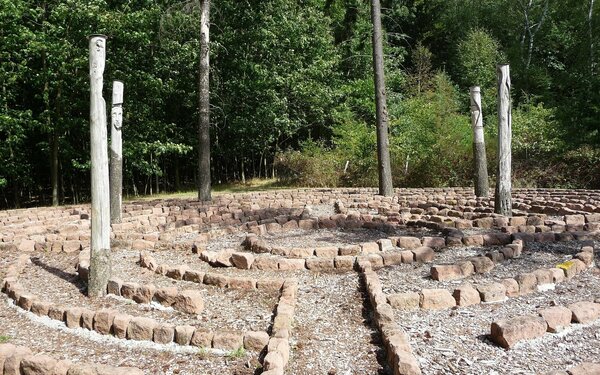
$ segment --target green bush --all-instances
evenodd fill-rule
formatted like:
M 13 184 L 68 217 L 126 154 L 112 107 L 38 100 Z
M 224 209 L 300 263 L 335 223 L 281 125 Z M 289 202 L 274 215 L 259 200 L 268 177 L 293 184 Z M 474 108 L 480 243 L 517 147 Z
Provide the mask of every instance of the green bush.
M 337 160 L 334 153 L 323 145 L 312 141 L 307 141 L 302 146 L 302 151 L 298 151 L 290 150 L 277 155 L 275 161 L 275 166 L 279 180 L 286 185 L 310 187 L 335 187 L 339 185 L 340 181 L 340 177 L 343 172 L 344 165 Z

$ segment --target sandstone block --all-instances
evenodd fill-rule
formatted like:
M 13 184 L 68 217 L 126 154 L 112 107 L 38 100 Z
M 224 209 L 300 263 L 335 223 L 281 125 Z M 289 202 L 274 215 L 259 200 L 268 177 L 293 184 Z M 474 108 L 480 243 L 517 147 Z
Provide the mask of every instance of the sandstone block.
M 493 269 L 495 265 L 493 261 L 487 257 L 481 256 L 477 257 L 475 257 L 468 260 L 473 264 L 473 265 L 475 272 L 481 274 L 489 272 Z
M 201 348 L 211 348 L 214 335 L 214 333 L 204 329 L 196 328 L 191 338 L 190 345 L 195 346 Z
M 70 307 L 65 310 L 65 322 L 67 327 L 70 328 L 79 328 L 81 323 L 81 316 L 83 312 L 84 311 L 80 308 L 74 307 Z
M 122 284 L 121 289 L 120 295 L 125 298 L 129 299 L 133 299 L 133 297 L 137 291 L 138 287 L 139 289 L 139 284 L 131 282 L 126 282 Z
M 419 293 L 413 292 L 407 292 L 403 293 L 391 294 L 387 296 L 387 301 L 393 308 L 398 309 L 415 309 L 419 308 L 420 297 Z
M 376 242 L 366 242 L 368 243 L 363 243 L 359 246 L 361 246 L 361 254 L 365 255 L 374 253 L 378 253 L 380 251 L 379 246 Z
M 267 332 L 261 331 L 249 331 L 244 334 L 243 339 L 243 345 L 245 349 L 260 352 L 266 347 L 269 342 L 269 336 Z
M 334 265 L 336 269 L 345 270 L 352 270 L 354 266 L 355 261 L 355 257 L 351 256 L 336 256 L 334 259 Z
M 117 313 L 114 317 L 112 327 L 112 334 L 116 337 L 124 340 L 127 336 L 127 331 L 129 323 L 133 317 L 127 314 Z
M 556 333 L 562 331 L 566 327 L 570 325 L 572 317 L 572 312 L 568 308 L 561 306 L 556 306 L 548 308 L 539 311 L 540 316 L 545 320 L 548 326 L 547 331 L 552 333 Z
M 421 262 L 425 263 L 433 261 L 433 260 L 435 256 L 434 250 L 428 247 L 422 247 L 412 250 L 412 251 L 414 255 L 414 260 L 417 262 Z
M 521 316 L 509 319 L 503 319 L 492 323 L 491 328 L 491 340 L 505 348 L 511 348 L 520 341 L 533 339 L 543 336 L 547 329 L 547 325 L 543 318 L 533 316 Z
M 445 247 L 446 243 L 445 238 L 441 237 L 423 237 L 422 240 L 422 246 L 431 248 L 435 249 L 439 249 Z
M 216 287 L 224 288 L 228 285 L 229 281 L 229 277 L 227 276 L 215 273 L 206 273 L 203 280 L 204 284 L 209 285 L 218 286 Z M 275 265 L 277 265 L 276 262 Z
M 192 270 L 187 270 L 183 276 L 183 280 L 191 282 L 199 283 L 203 283 L 203 281 L 205 274 L 204 272 Z
M 401 236 L 403 237 L 398 237 L 397 242 L 397 246 L 404 249 L 411 250 L 416 249 L 422 246 L 421 240 L 419 238 L 406 236 Z
M 94 330 L 99 333 L 105 335 L 110 334 L 112 325 L 113 325 L 114 318 L 117 312 L 111 309 L 102 309 L 98 310 L 94 316 Z
M 231 350 L 235 350 L 243 346 L 243 336 L 237 332 L 223 331 L 216 331 L 213 338 L 212 344 L 214 349 Z
M 480 295 L 482 302 L 497 302 L 502 301 L 506 299 L 506 289 L 504 285 L 500 283 L 491 283 L 489 284 L 477 286 L 477 289 Z
M 576 323 L 587 324 L 592 322 L 600 318 L 600 304 L 589 301 L 582 301 L 580 302 L 574 303 L 567 306 L 572 312 L 572 321 Z
M 379 251 L 383 251 L 382 252 L 394 250 L 394 245 L 393 245 L 391 240 L 389 239 L 381 239 L 377 241 L 378 247 L 379 245 Z
M 310 259 L 306 259 L 306 266 L 309 270 L 318 271 L 323 271 L 330 270 L 334 268 L 334 264 L 333 259 L 321 258 L 308 258 Z
M 470 262 L 461 262 L 457 264 L 445 265 L 436 265 L 431 267 L 431 277 L 435 280 L 442 281 L 455 280 L 464 278 L 474 273 L 474 265 Z
M 157 289 L 153 296 L 153 300 L 159 303 L 164 306 L 172 306 L 175 302 L 175 300 L 178 295 L 178 291 L 176 287 L 165 287 Z
M 135 317 L 131 319 L 127 328 L 127 338 L 131 340 L 144 340 L 151 341 L 153 337 L 153 333 L 154 329 L 157 325 L 156 321 L 152 319 L 143 317 Z
M 253 263 L 255 258 L 253 254 L 242 252 L 234 252 L 231 256 L 231 261 L 233 265 L 237 268 L 242 269 L 250 269 Z
M 174 340 L 177 344 L 182 345 L 190 345 L 195 329 L 193 326 L 187 325 L 184 325 L 180 326 L 176 326 L 174 330 L 174 336 L 175 334 Z
M 176 296 L 174 302 L 172 306 L 177 310 L 187 313 L 192 314 L 199 314 L 204 308 L 204 302 L 201 291 L 195 290 L 183 290 Z
M 337 256 L 339 251 L 337 247 L 319 247 L 315 249 L 315 254 L 317 257 L 328 258 L 333 258 Z
M 136 303 L 145 304 L 149 304 L 153 299 L 154 295 L 156 292 L 156 287 L 151 284 L 147 284 L 139 287 L 133 295 L 132 298 Z
M 587 362 L 588 363 L 583 363 L 568 370 L 569 374 L 572 375 L 596 375 L 600 374 L 600 364 Z
M 450 308 L 456 306 L 456 301 L 449 291 L 444 289 L 424 289 L 421 291 L 420 306 L 421 308 L 434 310 Z
M 468 306 L 478 304 L 482 301 L 479 292 L 470 284 L 464 284 L 456 288 L 453 292 L 453 296 L 458 306 Z
M 279 258 L 278 263 L 279 270 L 301 270 L 305 269 L 306 265 L 306 260 L 304 259 L 280 259 Z
M 172 324 L 163 323 L 157 325 L 153 330 L 153 341 L 160 344 L 167 344 L 173 342 L 175 335 L 175 328 Z
M 23 358 L 21 362 L 20 369 L 22 375 L 45 375 L 53 373 L 57 363 L 57 361 L 51 357 L 47 355 L 31 355 Z
M 108 280 L 107 287 L 107 293 L 119 296 L 121 295 L 121 291 L 122 285 L 123 283 L 121 279 L 117 278 L 111 278 Z
M 531 273 L 522 273 L 515 277 L 515 279 L 519 285 L 519 291 L 520 295 L 525 295 L 537 291 L 537 278 L 535 274 Z
M 520 295 L 520 291 L 518 282 L 515 279 L 511 278 L 508 278 L 501 280 L 502 285 L 506 288 L 506 296 L 509 297 L 516 297 Z

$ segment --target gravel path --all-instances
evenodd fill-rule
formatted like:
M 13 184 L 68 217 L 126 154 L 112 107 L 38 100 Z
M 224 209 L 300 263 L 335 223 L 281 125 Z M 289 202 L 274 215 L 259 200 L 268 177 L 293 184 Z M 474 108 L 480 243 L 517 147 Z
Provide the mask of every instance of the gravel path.
M 294 320 L 294 329 L 292 343 L 292 355 L 286 373 L 299 375 L 306 374 L 356 375 L 363 374 L 391 374 L 384 362 L 384 353 L 381 347 L 380 337 L 376 329 L 371 326 L 371 318 L 364 310 L 364 301 L 358 274 L 352 272 L 345 274 L 324 273 L 299 275 L 300 284 Z

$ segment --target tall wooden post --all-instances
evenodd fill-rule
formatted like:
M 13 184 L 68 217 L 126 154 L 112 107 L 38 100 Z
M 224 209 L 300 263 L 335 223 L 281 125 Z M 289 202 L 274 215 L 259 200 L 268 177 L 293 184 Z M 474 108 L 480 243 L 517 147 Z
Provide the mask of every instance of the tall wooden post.
M 123 98 L 124 84 L 116 79 L 113 83 L 111 121 L 111 136 L 110 159 L 110 209 L 111 223 L 120 223 L 122 219 L 122 127 L 123 105 Z
M 498 162 L 497 179 L 495 193 L 495 213 L 507 216 L 512 216 L 511 179 L 511 138 L 512 126 L 510 90 L 511 86 L 509 65 L 499 65 L 497 69 L 498 77 Z
M 91 251 L 90 270 L 88 286 L 88 296 L 101 296 L 106 294 L 106 286 L 111 273 L 110 252 L 110 208 L 108 159 L 107 144 L 107 130 L 106 105 L 102 95 L 106 50 L 106 37 L 101 35 L 92 35 L 89 40 L 90 60 L 90 79 L 91 89 L 90 112 L 91 175 L 91 196 L 92 200 L 91 221 Z
M 473 134 L 474 173 L 474 177 L 475 193 L 477 197 L 487 197 L 489 189 L 486 152 L 484 136 L 482 107 L 481 104 L 481 94 L 479 85 L 470 88 L 471 106 L 471 115 Z
M 373 48 L 373 63 L 375 87 L 376 105 L 377 133 L 378 162 L 379 182 L 379 194 L 385 196 L 393 196 L 394 192 L 393 189 L 389 149 L 388 126 L 388 116 L 386 99 L 385 75 L 384 70 L 381 16 L 381 8 L 379 0 L 371 0 L 371 13 L 373 28 L 372 40 Z
M 199 113 L 198 136 L 199 151 L 198 168 L 198 197 L 199 201 L 211 201 L 211 177 L 210 154 L 210 64 L 209 54 L 210 30 L 210 0 L 201 0 L 201 29 L 199 65 L 200 65 L 199 78 Z

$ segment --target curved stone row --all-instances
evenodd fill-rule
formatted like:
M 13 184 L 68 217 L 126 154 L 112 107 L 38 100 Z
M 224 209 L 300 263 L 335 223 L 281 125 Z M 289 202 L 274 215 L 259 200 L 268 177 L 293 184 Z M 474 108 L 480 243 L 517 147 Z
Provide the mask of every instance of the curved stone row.
M 96 332 L 103 335 L 111 335 L 121 339 L 148 341 L 152 341 L 159 344 L 166 344 L 174 342 L 180 345 L 188 345 L 225 350 L 235 350 L 241 347 L 249 350 L 262 351 L 267 344 L 269 337 L 267 333 L 262 331 L 250 331 L 242 333 L 227 330 L 214 332 L 198 327 L 187 325 L 175 326 L 168 323 L 162 323 L 150 318 L 138 317 L 120 313 L 113 309 L 102 309 L 95 311 L 86 308 L 76 307 L 67 307 L 43 301 L 36 296 L 23 289 L 18 282 L 18 277 L 27 261 L 20 257 L 16 264 L 16 278 L 13 271 L 1 283 L 1 290 L 21 309 L 39 316 L 45 316 L 64 323 L 68 328 L 81 328 Z
M 394 313 L 383 292 L 381 283 L 377 274 L 373 271 L 371 263 L 367 261 L 360 261 L 358 266 L 365 285 L 369 300 L 374 311 L 375 320 L 377 327 L 381 333 L 387 354 L 387 359 L 394 375 L 420 375 L 421 371 L 409 341 L 409 338 L 404 329 L 395 323 Z
M 572 323 L 586 324 L 590 324 L 599 319 L 600 319 L 600 303 L 595 303 L 591 301 L 582 301 L 571 304 L 566 307 L 560 306 L 555 306 L 540 310 L 538 316 L 532 315 L 525 315 L 496 321 L 491 324 L 491 330 L 490 337 L 492 341 L 501 346 L 508 349 L 513 348 L 517 343 L 541 337 L 547 332 L 556 333 L 561 331 Z
M 574 277 L 588 268 L 593 266 L 594 248 L 590 246 L 584 246 L 582 251 L 576 254 L 573 259 L 548 269 L 541 268 L 531 272 L 520 274 L 513 278 L 507 278 L 497 282 L 475 286 L 468 282 L 454 289 L 452 293 L 445 289 L 423 289 L 419 292 L 410 292 L 391 294 L 387 296 L 388 304 L 397 309 L 416 309 L 416 308 L 437 310 L 459 306 L 463 307 L 486 302 L 500 302 L 508 298 L 533 293 L 549 285 L 559 283 Z
M 137 368 L 129 367 L 115 367 L 106 365 L 86 363 L 74 363 L 69 360 L 57 360 L 50 356 L 43 354 L 34 354 L 30 348 L 23 346 L 18 346 L 8 343 L 0 344 L 0 374 L 9 375 L 105 375 L 144 375 L 143 371 Z

